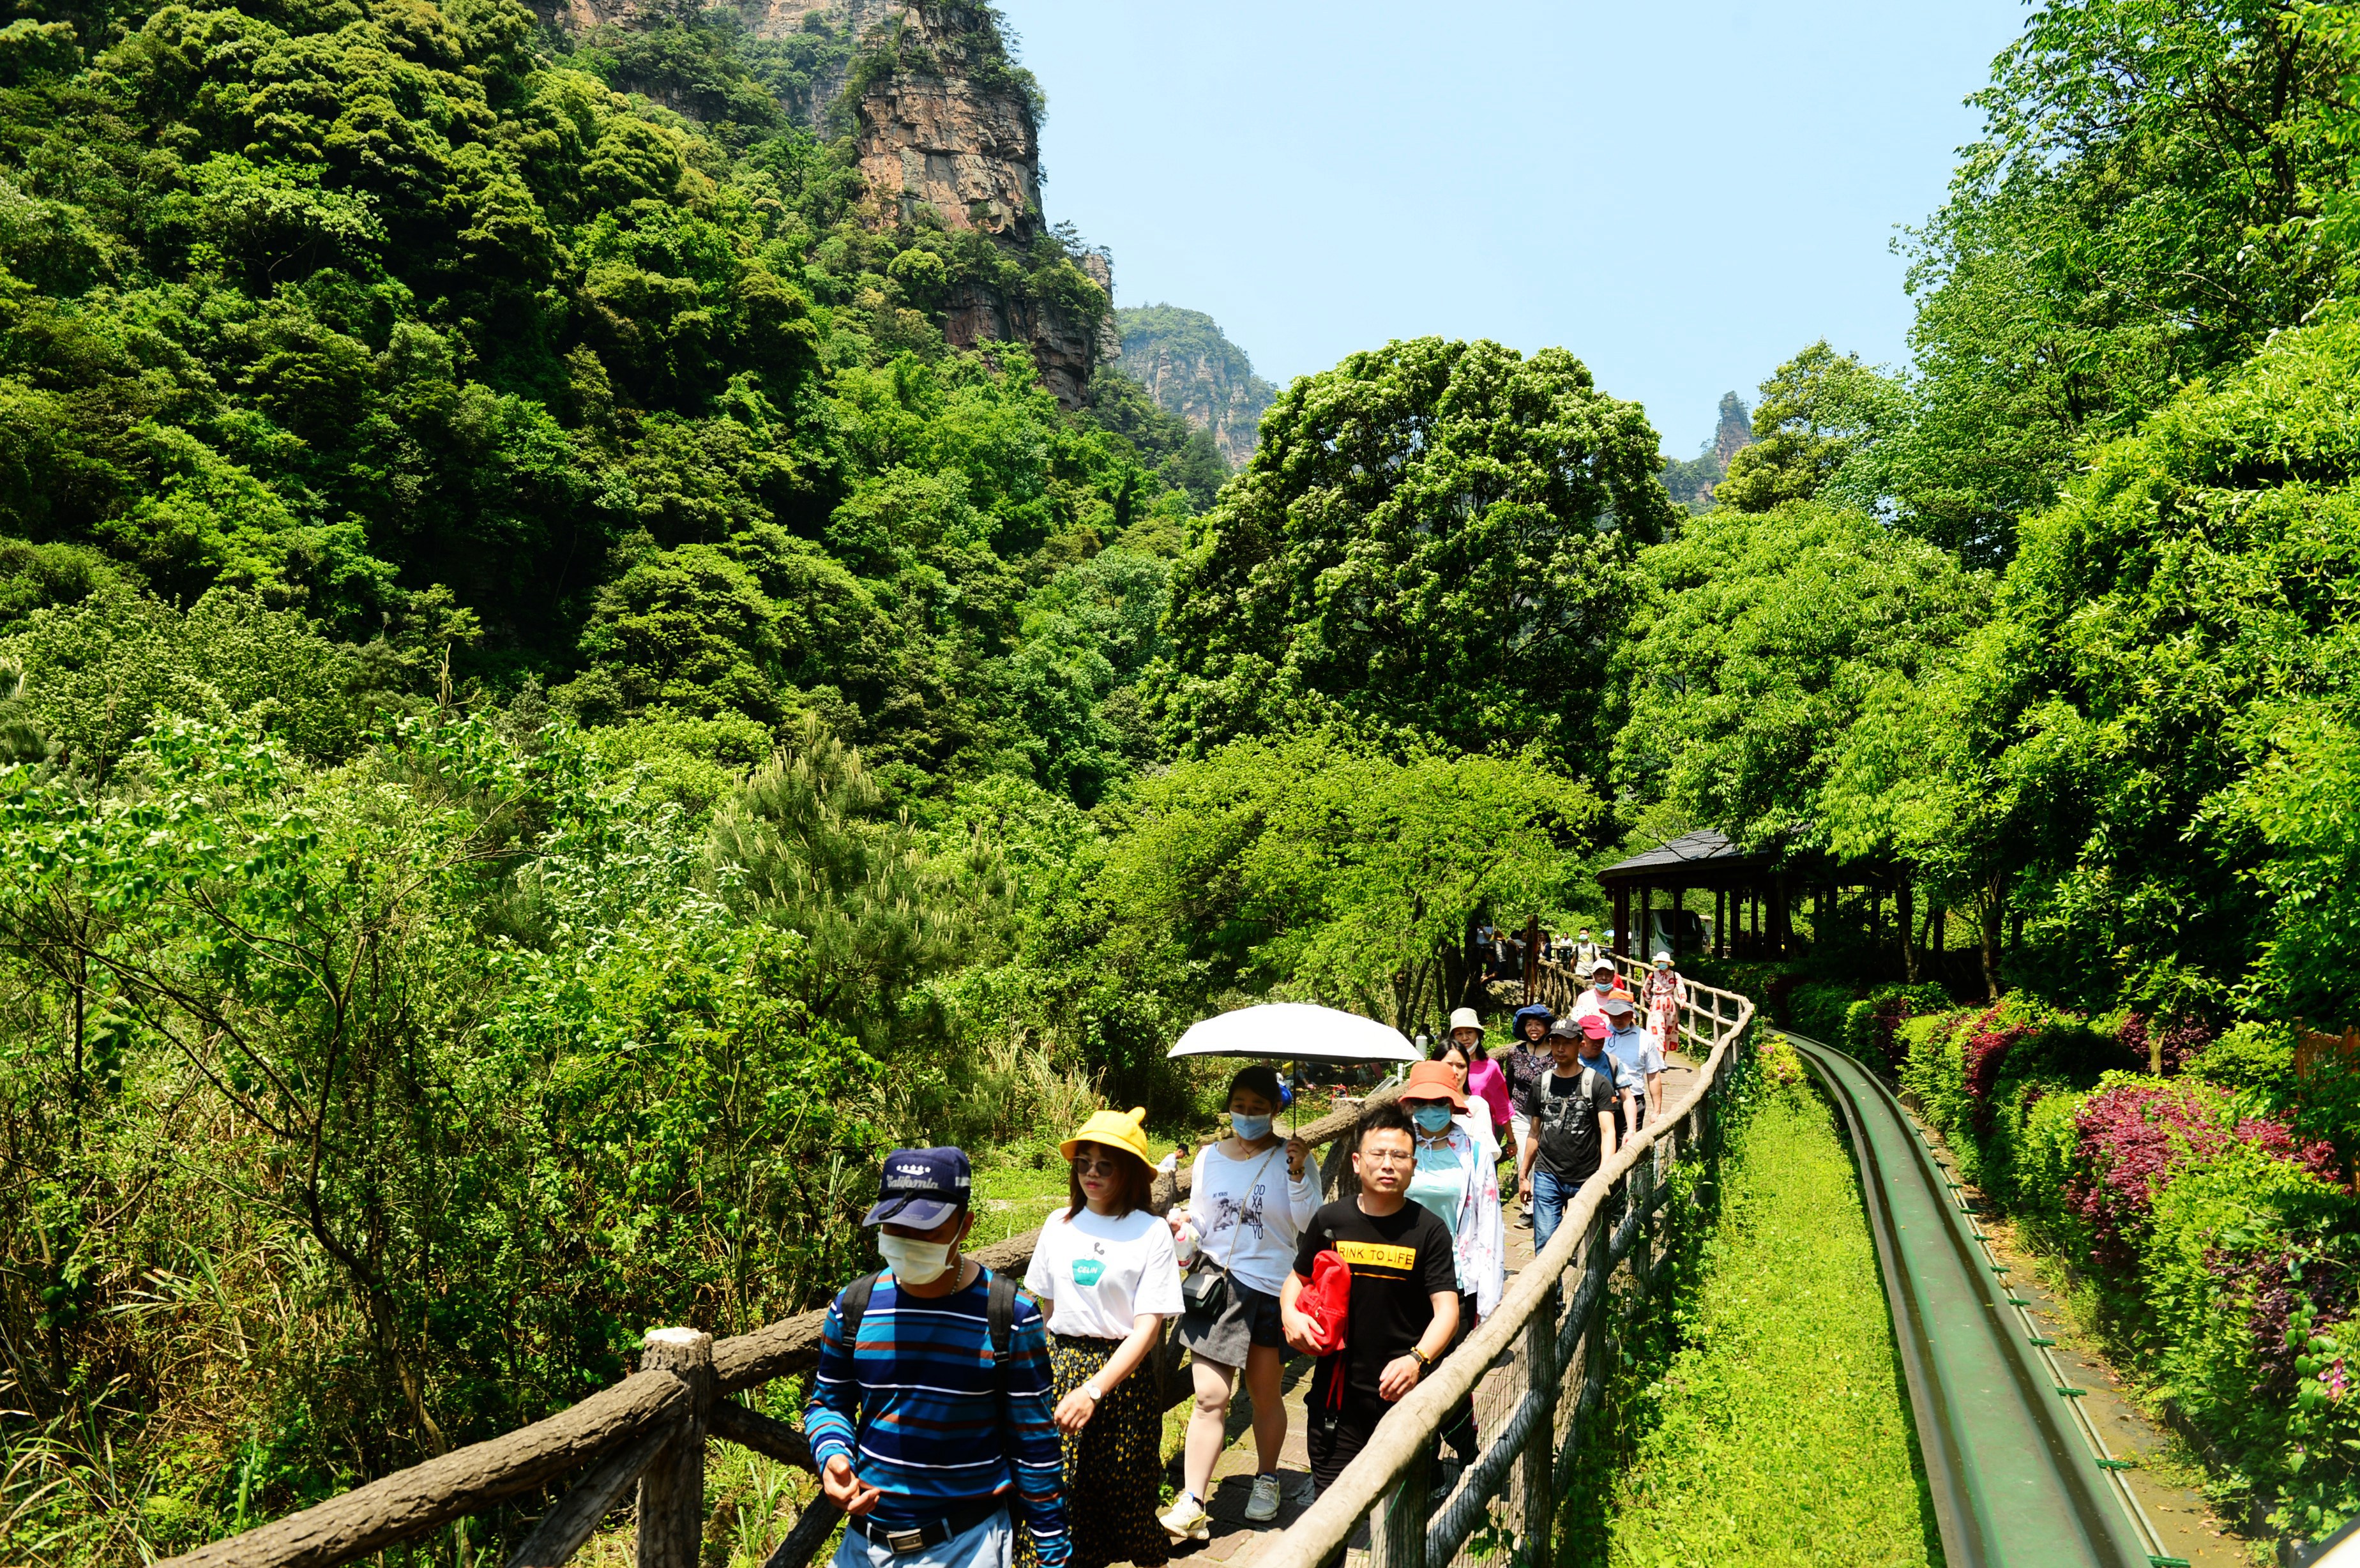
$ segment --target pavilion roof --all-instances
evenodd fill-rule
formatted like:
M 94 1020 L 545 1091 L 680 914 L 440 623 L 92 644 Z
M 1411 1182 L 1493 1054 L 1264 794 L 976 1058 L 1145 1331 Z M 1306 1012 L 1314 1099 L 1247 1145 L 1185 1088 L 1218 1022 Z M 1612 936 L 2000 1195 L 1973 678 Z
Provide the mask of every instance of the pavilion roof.
M 1702 829 L 1685 833 L 1601 870 L 1601 881 L 1632 881 L 1661 886 L 1702 886 L 1750 877 L 1770 868 L 1776 863 L 1774 855 L 1748 851 L 1715 830 Z

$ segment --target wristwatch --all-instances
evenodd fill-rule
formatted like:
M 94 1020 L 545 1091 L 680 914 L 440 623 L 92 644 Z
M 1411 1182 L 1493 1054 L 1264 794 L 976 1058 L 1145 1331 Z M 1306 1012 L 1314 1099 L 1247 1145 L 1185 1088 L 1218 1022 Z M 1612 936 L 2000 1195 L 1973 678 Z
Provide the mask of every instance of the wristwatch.
M 1426 1354 L 1421 1346 L 1415 1345 L 1411 1347 L 1410 1354 L 1419 1364 L 1422 1370 L 1432 1367 L 1435 1358 Z
M 1094 1403 L 1102 1402 L 1105 1396 L 1095 1383 L 1086 1383 L 1081 1387 L 1080 1391 L 1086 1394 Z

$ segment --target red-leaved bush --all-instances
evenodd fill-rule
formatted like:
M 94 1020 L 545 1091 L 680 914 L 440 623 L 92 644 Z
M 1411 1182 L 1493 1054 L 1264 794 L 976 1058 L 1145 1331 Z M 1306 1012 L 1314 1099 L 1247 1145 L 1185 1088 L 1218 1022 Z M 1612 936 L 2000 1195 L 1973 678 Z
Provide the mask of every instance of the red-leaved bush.
M 2289 1323 L 2299 1299 L 2312 1307 L 2311 1332 L 2321 1332 L 2347 1320 L 2350 1280 L 2324 1259 L 2310 1259 L 2299 1282 L 2293 1276 L 2293 1255 L 2284 1247 L 2262 1251 L 2213 1248 L 2207 1251 L 2206 1269 L 2237 1294 L 2240 1287 L 2249 1287 L 2247 1320 L 2258 1369 L 2257 1391 L 2275 1397 L 2291 1396 L 2296 1384 L 2298 1347 L 2288 1344 Z
M 2191 1059 L 2200 1053 L 2217 1038 L 2212 1027 L 2200 1020 L 2183 1017 L 2153 1018 L 2132 1012 L 2124 1017 L 2115 1037 L 2144 1065 L 2152 1061 L 2153 1048 L 2160 1036 L 2162 1073 L 2168 1076 L 2179 1076 Z
M 2025 1021 L 2000 1025 L 1995 1022 L 2005 1006 L 1994 1006 L 1974 1020 L 1961 1047 L 1964 1090 L 1972 1105 L 1971 1119 L 1978 1136 L 1986 1136 L 1991 1132 L 1992 1096 L 2009 1050 L 2036 1032 L 2034 1026 Z
M 2091 1095 L 2077 1111 L 2075 1173 L 2067 1182 L 2065 1203 L 2091 1227 L 2094 1256 L 2103 1266 L 2120 1271 L 2135 1265 L 2136 1243 L 2146 1235 L 2156 1201 L 2182 1167 L 2209 1159 L 2233 1140 L 2256 1145 L 2268 1156 L 2300 1165 L 2325 1179 L 2333 1170 L 2333 1150 L 2323 1143 L 2299 1144 L 2286 1124 L 2268 1117 L 2245 1117 L 2232 1127 L 2224 1124 L 2225 1090 L 2199 1082 L 2180 1079 L 2165 1082 L 2118 1084 Z

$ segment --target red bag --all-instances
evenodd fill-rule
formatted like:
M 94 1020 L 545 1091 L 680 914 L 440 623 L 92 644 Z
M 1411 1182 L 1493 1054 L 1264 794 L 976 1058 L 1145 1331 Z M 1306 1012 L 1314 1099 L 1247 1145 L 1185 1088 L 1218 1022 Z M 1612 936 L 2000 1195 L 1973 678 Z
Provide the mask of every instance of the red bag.
M 1335 1354 L 1346 1346 L 1350 1286 L 1350 1267 L 1333 1250 L 1325 1250 L 1316 1255 L 1310 1284 L 1298 1294 L 1297 1307 L 1312 1323 L 1317 1355 L 1323 1356 Z

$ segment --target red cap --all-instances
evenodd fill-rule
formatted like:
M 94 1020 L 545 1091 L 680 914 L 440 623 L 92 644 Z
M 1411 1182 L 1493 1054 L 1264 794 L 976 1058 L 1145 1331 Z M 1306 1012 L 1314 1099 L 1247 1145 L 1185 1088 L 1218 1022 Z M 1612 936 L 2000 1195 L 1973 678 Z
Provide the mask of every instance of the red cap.
M 1583 1032 L 1590 1040 L 1602 1041 L 1612 1032 L 1612 1027 L 1601 1014 L 1589 1014 L 1580 1018 L 1580 1026 Z

